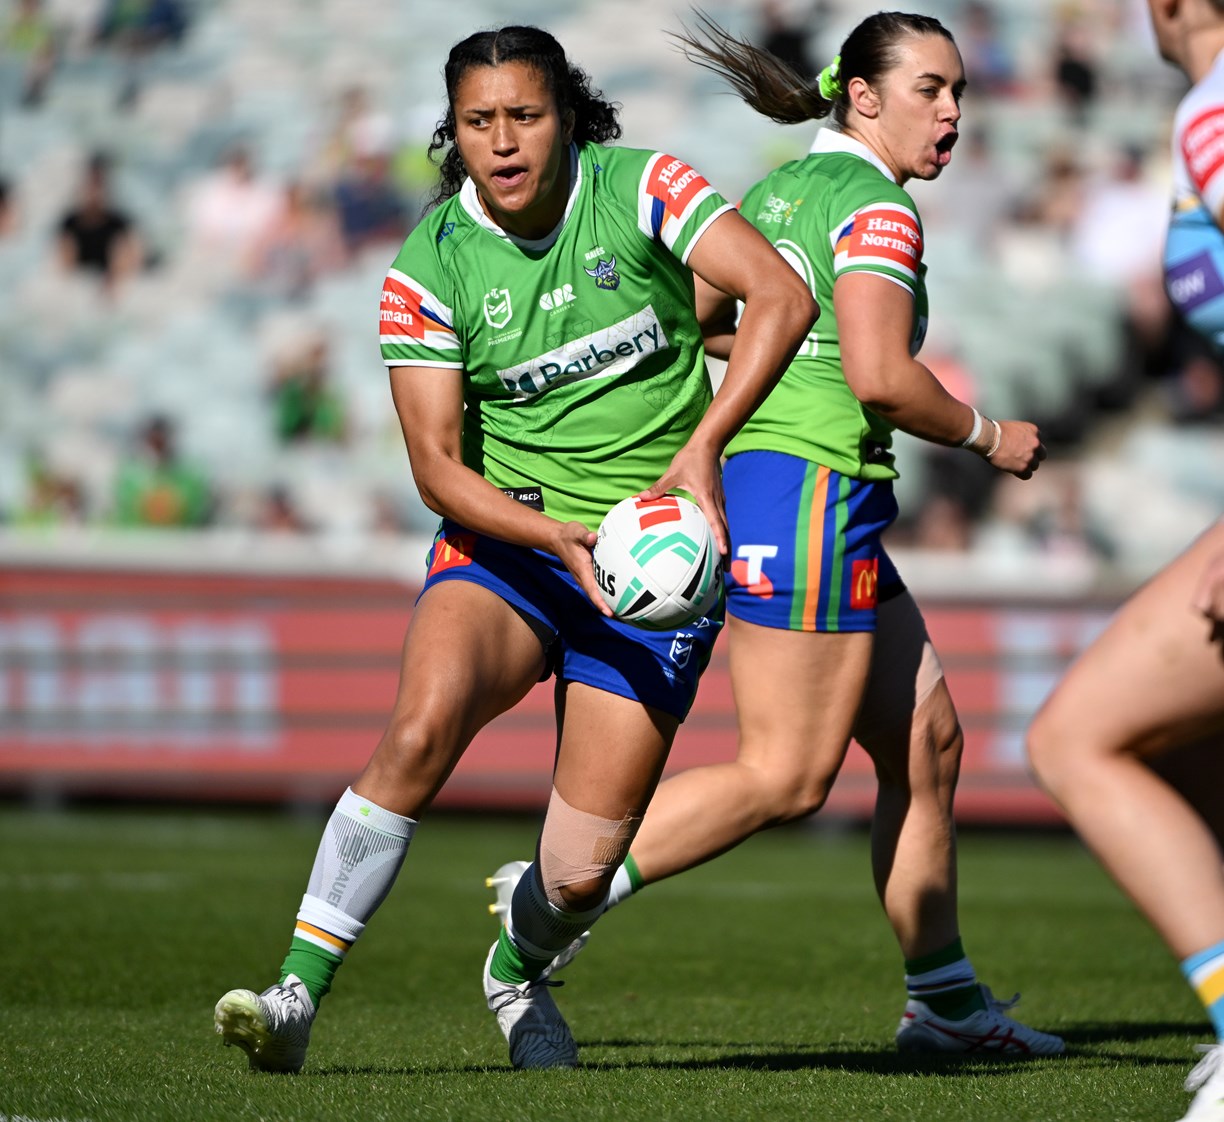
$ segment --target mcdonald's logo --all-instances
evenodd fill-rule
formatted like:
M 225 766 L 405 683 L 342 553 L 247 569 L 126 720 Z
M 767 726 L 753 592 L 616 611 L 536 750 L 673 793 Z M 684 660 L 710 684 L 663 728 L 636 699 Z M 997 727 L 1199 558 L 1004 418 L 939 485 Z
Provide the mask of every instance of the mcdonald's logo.
M 876 607 L 878 588 L 878 558 L 869 560 L 857 560 L 852 563 L 851 576 L 850 605 L 852 609 L 870 609 Z
M 471 565 L 475 542 L 475 535 L 471 533 L 458 533 L 448 537 L 444 534 L 439 534 L 433 544 L 427 576 L 432 576 L 447 569 Z

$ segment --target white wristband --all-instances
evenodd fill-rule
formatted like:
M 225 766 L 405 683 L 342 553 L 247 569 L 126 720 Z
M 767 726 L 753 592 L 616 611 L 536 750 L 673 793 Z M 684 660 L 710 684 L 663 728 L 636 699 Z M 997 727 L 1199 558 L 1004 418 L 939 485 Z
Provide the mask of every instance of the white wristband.
M 975 445 L 981 434 L 983 423 L 983 418 L 977 409 L 971 407 L 973 412 L 974 420 L 973 426 L 969 434 L 961 443 L 961 447 L 970 447 Z

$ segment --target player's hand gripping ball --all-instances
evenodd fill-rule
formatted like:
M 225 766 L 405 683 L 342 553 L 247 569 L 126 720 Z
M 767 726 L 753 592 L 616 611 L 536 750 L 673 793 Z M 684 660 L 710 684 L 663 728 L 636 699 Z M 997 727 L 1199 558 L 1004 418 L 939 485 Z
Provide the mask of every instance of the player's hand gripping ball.
M 717 604 L 722 588 L 720 556 L 711 531 L 701 510 L 690 500 L 671 494 L 653 500 L 626 498 L 611 509 L 601 523 L 593 553 L 594 573 L 605 600 L 618 619 L 652 630 L 664 631 L 684 628 L 710 612 Z

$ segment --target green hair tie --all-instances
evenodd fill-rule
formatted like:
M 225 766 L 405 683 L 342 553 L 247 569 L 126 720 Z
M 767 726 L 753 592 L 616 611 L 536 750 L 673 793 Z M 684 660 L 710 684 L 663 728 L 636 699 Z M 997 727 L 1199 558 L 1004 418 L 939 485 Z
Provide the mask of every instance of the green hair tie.
M 839 54 L 833 61 L 820 72 L 818 83 L 819 92 L 825 100 L 832 101 L 844 92 L 839 76 L 841 59 Z

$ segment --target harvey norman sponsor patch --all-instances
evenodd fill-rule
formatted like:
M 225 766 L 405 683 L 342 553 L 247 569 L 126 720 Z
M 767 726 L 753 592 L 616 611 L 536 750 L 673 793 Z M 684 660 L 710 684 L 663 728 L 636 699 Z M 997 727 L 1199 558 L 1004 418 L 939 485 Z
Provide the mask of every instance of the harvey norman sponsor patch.
M 1211 181 L 1224 165 L 1224 106 L 1216 105 L 1192 118 L 1182 131 L 1181 142 L 1182 155 L 1192 183 L 1200 195 L 1205 193 Z
M 900 205 L 888 203 L 876 203 L 865 207 L 851 215 L 832 236 L 835 274 L 849 267 L 877 267 L 899 272 L 916 284 L 923 248 L 922 236 L 917 217 L 914 212 Z
M 632 368 L 645 358 L 669 346 L 661 324 L 650 305 L 618 323 L 567 343 L 560 347 L 515 366 L 498 372 L 499 379 L 517 401 L 526 401 L 560 384 L 588 379 L 612 377 Z

